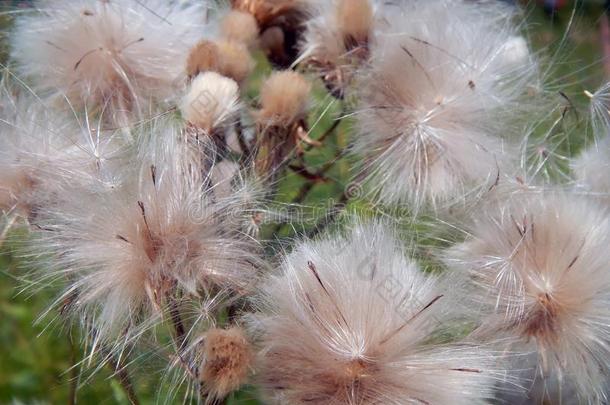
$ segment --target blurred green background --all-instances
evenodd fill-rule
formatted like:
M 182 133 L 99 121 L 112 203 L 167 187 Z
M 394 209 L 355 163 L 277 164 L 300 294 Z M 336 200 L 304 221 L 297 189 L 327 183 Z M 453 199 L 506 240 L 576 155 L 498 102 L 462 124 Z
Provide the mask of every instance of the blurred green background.
M 40 291 L 26 290 L 21 292 L 24 285 L 22 278 L 26 271 L 18 266 L 19 247 L 12 237 L 0 249 L 0 404 L 23 403 L 71 404 L 76 397 L 78 403 L 107 404 L 129 404 L 125 393 L 109 368 L 103 368 L 89 381 L 83 382 L 88 375 L 70 367 L 83 357 L 77 330 L 66 330 L 58 323 L 49 324 L 50 318 L 36 324 L 37 317 L 45 310 L 56 294 L 52 287 Z M 552 73 L 557 89 L 561 88 L 575 105 L 584 105 L 582 93 L 584 89 L 594 90 L 604 81 L 604 70 L 600 23 L 603 13 L 603 1 L 553 2 L 563 7 L 554 12 L 549 1 L 544 8 L 542 2 L 525 4 L 526 23 L 524 27 L 536 48 L 552 56 Z M 131 369 L 135 389 L 142 405 L 155 403 L 159 388 L 168 383 L 163 378 L 164 371 L 144 362 Z M 26 2 L 0 2 L 2 37 L 0 44 L 1 59 L 6 60 L 6 36 L 14 12 Z M 304 202 L 322 205 L 327 198 L 339 198 L 340 186 L 333 184 L 322 184 L 315 187 Z M 279 189 L 286 194 L 283 200 L 289 201 L 299 192 L 305 181 L 292 173 Z M 309 158 L 311 166 L 320 167 L 336 153 L 331 149 Z M 333 141 L 333 149 L 338 150 L 344 147 L 349 123 L 341 126 Z M 247 390 L 229 401 L 233 404 L 255 404 L 252 393 Z M 264 66 L 259 69 L 252 85 L 254 90 L 259 79 L 270 67 Z M 72 390 L 77 386 L 70 382 L 80 375 L 80 383 L 75 394 Z M 340 172 L 347 170 L 343 163 L 332 169 Z M 582 140 L 574 139 L 576 144 L 581 144 Z M 345 177 L 337 173 L 329 176 Z M 571 30 L 566 28 L 572 20 Z M 172 402 L 182 402 L 180 397 Z

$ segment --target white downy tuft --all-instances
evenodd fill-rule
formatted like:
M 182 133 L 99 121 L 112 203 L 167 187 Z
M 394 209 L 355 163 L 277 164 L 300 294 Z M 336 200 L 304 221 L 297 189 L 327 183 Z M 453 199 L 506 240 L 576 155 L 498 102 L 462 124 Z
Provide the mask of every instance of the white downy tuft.
M 171 120 L 158 120 L 141 129 L 139 147 L 132 166 L 130 180 L 115 189 L 102 192 L 96 189 L 77 187 L 45 212 L 44 219 L 39 222 L 38 247 L 51 254 L 52 260 L 49 277 L 65 277 L 70 283 L 63 298 L 72 298 L 76 309 L 93 329 L 94 335 L 104 343 L 113 343 L 117 337 L 137 338 L 144 327 L 151 326 L 174 300 L 196 299 L 203 302 L 221 301 L 251 293 L 260 263 L 257 243 L 237 228 L 235 218 L 243 209 L 239 198 L 215 195 L 204 186 L 208 180 L 205 167 L 200 166 L 200 150 L 194 151 L 186 139 L 183 129 Z
M 479 4 L 446 0 L 411 1 L 388 7 L 384 13 L 390 27 L 378 34 L 372 49 L 371 66 L 361 71 L 358 83 L 361 88 L 358 97 L 360 110 L 356 113 L 359 126 L 353 150 L 365 160 L 363 169 L 371 189 L 382 203 L 409 203 L 417 207 L 462 199 L 494 185 L 501 174 L 512 173 L 516 153 L 513 136 L 521 136 L 523 129 L 520 121 L 535 100 L 528 99 L 528 86 L 537 79 L 537 65 L 512 20 L 513 10 L 499 2 Z
M 481 325 L 477 333 L 483 338 L 506 338 L 505 348 L 513 352 L 528 353 L 534 350 L 537 354 L 537 376 L 543 384 L 556 385 L 561 391 L 550 394 L 561 396 L 563 391 L 576 390 L 584 403 L 599 403 L 605 398 L 610 342 L 610 315 L 607 308 L 610 303 L 610 260 L 606 256 L 610 242 L 610 221 L 605 210 L 589 200 L 562 192 L 545 191 L 534 193 L 520 193 L 478 214 L 469 228 L 467 240 L 451 249 L 447 258 L 448 265 L 468 275 L 472 282 L 472 289 L 464 294 L 472 303 L 472 312 L 482 311 Z M 514 365 L 516 370 L 523 369 L 524 365 L 517 360 Z
M 435 332 L 446 325 L 447 309 L 452 307 L 451 297 L 445 295 L 436 278 L 425 276 L 412 261 L 406 258 L 402 248 L 389 229 L 377 224 L 365 226 L 358 225 L 346 236 L 299 243 L 282 261 L 280 273 L 263 282 L 258 314 L 252 317 L 253 330 L 258 334 L 261 348 L 258 366 L 259 381 L 268 400 L 293 404 L 375 404 L 381 402 L 388 404 L 421 403 L 432 404 L 467 404 L 480 403 L 490 396 L 496 376 L 494 356 L 483 347 L 461 343 L 447 344 L 435 343 Z
M 111 108 L 113 114 L 119 115 L 125 112 L 146 114 L 157 105 L 173 98 L 184 83 L 186 60 L 190 49 L 205 33 L 205 16 L 206 2 L 188 2 L 153 0 L 145 2 L 134 0 L 109 1 L 91 0 L 39 0 L 32 11 L 21 14 L 16 21 L 16 26 L 11 36 L 11 56 L 17 64 L 17 71 L 32 83 L 36 93 L 62 98 L 66 95 L 74 106 L 81 108 L 86 104 L 95 106 L 99 109 Z
M 239 100 L 239 88 L 237 83 L 233 80 L 214 72 L 206 72 L 198 75 L 191 83 L 187 93 L 184 97 L 181 103 L 181 111 L 185 120 L 194 126 L 203 130 L 211 134 L 216 129 L 218 129 L 228 123 L 233 119 L 239 110 L 240 105 Z

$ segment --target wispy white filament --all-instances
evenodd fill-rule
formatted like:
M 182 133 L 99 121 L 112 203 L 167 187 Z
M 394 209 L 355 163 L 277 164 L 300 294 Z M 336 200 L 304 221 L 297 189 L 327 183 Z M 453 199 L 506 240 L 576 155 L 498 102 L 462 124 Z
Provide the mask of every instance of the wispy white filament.
M 282 262 L 279 274 L 264 282 L 259 314 L 254 317 L 254 325 L 260 334 L 261 356 L 259 363 L 259 380 L 269 399 L 292 404 L 394 404 L 466 404 L 479 403 L 489 397 L 494 380 L 494 357 L 483 348 L 461 343 L 449 344 L 435 343 L 435 335 L 452 304 L 434 278 L 424 276 L 413 262 L 406 258 L 402 249 L 390 230 L 380 225 L 358 226 L 344 237 L 301 242 Z
M 155 104 L 175 97 L 185 78 L 185 67 L 189 49 L 202 37 L 205 27 L 205 2 L 187 2 L 155 0 L 145 2 L 134 0 L 107 1 L 97 0 L 39 0 L 32 11 L 21 14 L 16 21 L 16 26 L 11 37 L 11 56 L 17 63 L 17 71 L 32 83 L 38 93 L 69 97 L 72 103 L 79 107 L 87 103 L 102 108 L 110 102 L 113 109 L 146 112 Z
M 560 192 L 516 193 L 509 200 L 478 214 L 468 232 L 470 236 L 449 253 L 448 264 L 468 274 L 474 287 L 463 296 L 474 301 L 472 308 L 481 308 L 483 317 L 479 331 L 483 336 L 508 336 L 507 347 L 526 353 L 533 348 L 538 354 L 537 375 L 547 382 L 558 381 L 559 388 L 567 391 L 574 387 L 582 400 L 588 403 L 604 403 L 610 343 L 610 267 L 607 247 L 610 242 L 610 224 L 607 212 L 590 200 Z M 523 368 L 517 361 L 516 368 Z
M 407 2 L 385 8 L 388 29 L 378 34 L 372 47 L 371 66 L 360 74 L 358 131 L 353 150 L 365 159 L 364 169 L 372 189 L 384 203 L 411 203 L 417 206 L 461 198 L 476 190 L 491 188 L 501 174 L 512 171 L 514 134 L 521 135 L 519 121 L 528 103 L 527 88 L 535 81 L 537 68 L 525 42 L 514 25 L 512 9 L 499 2 L 475 4 L 463 1 L 428 0 Z

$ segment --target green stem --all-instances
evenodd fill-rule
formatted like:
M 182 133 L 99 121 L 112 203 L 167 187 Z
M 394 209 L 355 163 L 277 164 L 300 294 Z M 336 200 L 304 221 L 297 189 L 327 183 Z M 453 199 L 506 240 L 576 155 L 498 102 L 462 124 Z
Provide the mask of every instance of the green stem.
M 126 367 L 121 366 L 117 360 L 113 357 L 111 357 L 108 363 L 114 373 L 114 377 L 115 377 L 123 389 L 131 405 L 139 405 L 140 403 L 130 378 L 129 373 Z
M 72 338 L 71 332 L 69 331 L 67 336 L 70 348 L 70 364 L 71 366 L 69 376 L 69 385 L 68 405 L 75 405 L 77 401 L 78 372 L 77 358 L 78 356 L 77 349 Z

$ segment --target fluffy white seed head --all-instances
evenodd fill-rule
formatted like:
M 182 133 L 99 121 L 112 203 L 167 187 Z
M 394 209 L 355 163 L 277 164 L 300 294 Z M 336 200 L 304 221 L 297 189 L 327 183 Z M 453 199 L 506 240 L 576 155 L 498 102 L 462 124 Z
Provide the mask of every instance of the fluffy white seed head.
M 66 275 L 70 283 L 66 296 L 76 294 L 75 306 L 91 323 L 100 339 L 111 339 L 137 330 L 137 326 L 157 317 L 169 299 L 195 299 L 205 302 L 228 296 L 240 296 L 249 292 L 257 275 L 257 247 L 253 240 L 242 235 L 241 230 L 235 229 L 233 217 L 240 213 L 240 204 L 235 199 L 214 196 L 203 187 L 207 181 L 197 153 L 191 150 L 182 129 L 172 122 L 159 121 L 152 124 L 137 135 L 142 139 L 131 174 L 133 179 L 114 190 L 102 192 L 85 189 L 75 190 L 46 213 L 47 220 L 40 223 L 40 247 L 51 253 L 54 260 L 52 275 Z
M 113 107 L 136 111 L 140 108 L 146 111 L 151 101 L 162 101 L 172 97 L 182 82 L 184 74 L 183 69 L 189 50 L 204 33 L 205 2 L 180 2 L 157 0 L 143 2 L 135 0 L 108 1 L 104 0 L 39 0 L 32 11 L 21 14 L 17 19 L 15 29 L 11 38 L 11 56 L 17 63 L 18 72 L 31 80 L 37 92 L 68 97 L 74 105 L 81 107 L 87 102 L 101 108 L 111 101 Z
M 192 81 L 188 90 L 181 103 L 181 111 L 184 119 L 194 126 L 210 133 L 226 124 L 234 117 L 239 108 L 239 88 L 236 82 L 215 72 L 208 72 L 200 74 Z
M 41 100 L 28 94 L 5 78 L 0 85 L 0 109 L 2 114 L 0 144 L 0 210 L 6 213 L 15 213 L 27 218 L 34 218 L 43 206 L 65 192 L 65 188 L 80 184 L 96 185 L 113 184 L 118 180 L 109 168 L 121 164 L 121 149 L 125 147 L 126 141 L 118 134 L 103 129 L 99 121 L 91 120 L 86 115 L 81 122 L 79 116 L 60 113 L 49 107 Z
M 0 106 L 2 117 L 0 124 L 1 133 L 0 140 L 0 213 L 15 213 L 26 217 L 30 215 L 37 205 L 37 195 L 40 187 L 41 173 L 45 172 L 47 166 L 53 166 L 52 158 L 54 148 L 58 147 L 58 138 L 53 130 L 52 121 L 42 105 L 34 100 L 26 97 L 13 96 L 13 89 L 7 86 L 6 80 L 2 80 L 0 91 Z
M 255 329 L 260 335 L 261 352 L 258 367 L 259 381 L 269 400 L 293 404 L 376 404 L 380 401 L 386 404 L 424 403 L 429 404 L 467 404 L 478 403 L 489 396 L 493 378 L 490 369 L 494 362 L 493 357 L 483 349 L 463 344 L 434 344 L 434 333 L 442 323 L 449 303 L 435 279 L 425 277 L 413 262 L 406 258 L 402 249 L 389 230 L 379 225 L 358 226 L 345 237 L 302 242 L 282 261 L 280 273 L 263 283 L 260 311 L 254 318 Z
M 383 203 L 433 204 L 462 197 L 478 189 L 490 189 L 500 174 L 511 170 L 509 159 L 513 148 L 510 135 L 521 134 L 520 120 L 526 104 L 527 87 L 536 77 L 536 64 L 513 25 L 511 9 L 498 2 L 475 5 L 460 1 L 432 0 L 410 2 L 388 7 L 385 14 L 391 28 L 376 36 L 376 42 L 372 48 L 371 66 L 361 71 L 358 97 L 360 110 L 358 114 L 359 133 L 355 140 L 354 151 L 363 157 L 369 185 Z
M 472 290 L 466 295 L 476 301 L 473 307 L 481 308 L 483 316 L 479 330 L 482 336 L 506 336 L 511 349 L 527 353 L 531 348 L 538 353 L 538 376 L 550 381 L 558 380 L 561 387 L 575 387 L 585 402 L 596 403 L 605 397 L 605 383 L 607 374 L 610 342 L 610 269 L 608 251 L 610 240 L 610 223 L 607 213 L 589 200 L 557 192 L 516 195 L 506 202 L 479 214 L 468 231 L 471 236 L 463 243 L 453 248 L 449 255 L 448 264 L 468 274 L 472 282 Z

